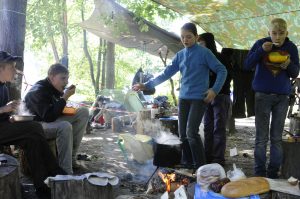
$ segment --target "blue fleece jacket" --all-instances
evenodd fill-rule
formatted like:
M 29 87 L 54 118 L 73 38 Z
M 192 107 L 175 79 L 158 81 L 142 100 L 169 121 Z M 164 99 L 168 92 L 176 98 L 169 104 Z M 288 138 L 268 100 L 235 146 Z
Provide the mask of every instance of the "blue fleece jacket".
M 271 38 L 267 37 L 259 40 L 254 44 L 247 56 L 245 63 L 245 69 L 248 70 L 255 68 L 255 75 L 252 84 L 252 86 L 255 92 L 259 92 L 280 94 L 289 95 L 291 91 L 291 85 L 290 78 L 296 78 L 299 73 L 299 58 L 298 51 L 296 45 L 287 38 L 282 46 L 280 47 L 273 46 L 273 48 L 271 52 L 276 51 L 281 52 L 286 54 L 289 53 L 291 62 L 285 71 L 280 68 L 272 66 L 272 65 L 268 59 L 268 54 L 270 53 L 264 51 L 262 47 L 263 43 L 267 41 L 271 42 Z
M 179 98 L 184 99 L 204 99 L 207 91 L 209 87 L 209 69 L 216 73 L 217 77 L 212 89 L 217 95 L 221 89 L 223 85 L 227 75 L 227 71 L 224 65 L 220 63 L 210 50 L 197 44 L 196 44 L 188 48 L 185 48 L 178 52 L 173 59 L 171 64 L 167 66 L 165 70 L 161 74 L 145 83 L 146 88 L 153 88 L 168 79 L 179 71 L 180 71 L 181 75 L 181 87 L 179 95 Z

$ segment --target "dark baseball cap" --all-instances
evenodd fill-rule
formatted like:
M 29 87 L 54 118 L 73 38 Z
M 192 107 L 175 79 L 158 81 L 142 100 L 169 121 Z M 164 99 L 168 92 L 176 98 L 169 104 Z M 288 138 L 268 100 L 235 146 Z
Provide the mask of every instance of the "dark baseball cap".
M 0 51 L 0 62 L 2 63 L 6 63 L 15 62 L 13 61 L 17 62 L 22 60 L 22 57 L 18 56 L 13 56 L 7 52 L 5 51 Z

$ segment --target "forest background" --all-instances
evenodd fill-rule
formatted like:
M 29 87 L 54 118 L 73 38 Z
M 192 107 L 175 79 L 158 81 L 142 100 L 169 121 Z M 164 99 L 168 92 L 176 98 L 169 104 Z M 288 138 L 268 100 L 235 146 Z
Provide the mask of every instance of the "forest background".
M 26 25 L 24 59 L 25 64 L 24 68 L 25 80 L 23 77 L 22 92 L 22 97 L 26 93 L 32 84 L 41 79 L 46 77 L 48 67 L 53 63 L 60 62 L 67 64 L 70 71 L 70 76 L 69 83 L 77 85 L 76 94 L 70 99 L 74 101 L 93 101 L 103 88 L 114 89 L 129 90 L 135 73 L 141 66 L 145 71 L 155 75 L 159 72 L 163 70 L 165 66 L 159 56 L 154 56 L 144 52 L 147 46 L 143 46 L 139 49 L 128 49 L 112 43 L 96 36 L 81 28 L 80 23 L 89 18 L 94 9 L 94 0 L 28 0 L 26 14 Z M 176 13 L 164 7 L 149 0 L 118 0 L 117 2 L 135 14 L 135 19 L 140 26 L 140 31 L 147 31 L 148 27 L 141 20 L 145 19 L 163 28 L 168 31 L 177 31 L 176 34 L 179 35 L 180 27 L 187 21 Z M 158 87 L 155 96 L 160 95 L 167 95 L 172 103 L 172 100 L 169 80 L 165 83 Z M 174 78 L 174 83 L 175 93 L 178 87 L 179 73 Z

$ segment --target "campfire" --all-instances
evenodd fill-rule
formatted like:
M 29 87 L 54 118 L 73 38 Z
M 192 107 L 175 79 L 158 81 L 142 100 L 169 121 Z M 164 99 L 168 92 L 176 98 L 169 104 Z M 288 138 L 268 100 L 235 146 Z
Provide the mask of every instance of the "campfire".
M 163 169 L 159 171 L 158 170 L 158 175 L 165 184 L 166 188 L 166 191 L 170 193 L 170 192 L 174 192 L 177 189 L 182 185 L 186 186 L 190 184 L 192 180 L 190 177 L 186 176 L 177 173 L 173 170 Z

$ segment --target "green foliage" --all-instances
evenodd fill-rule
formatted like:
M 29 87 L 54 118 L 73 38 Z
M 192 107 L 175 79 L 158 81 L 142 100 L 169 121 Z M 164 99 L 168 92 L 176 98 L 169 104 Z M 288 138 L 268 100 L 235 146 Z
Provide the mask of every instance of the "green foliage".
M 49 64 L 44 64 L 37 70 L 41 72 L 41 78 L 45 78 L 48 67 L 55 62 L 49 38 L 53 37 L 59 51 L 62 52 L 61 43 L 61 13 L 62 7 L 61 0 L 28 0 L 26 24 L 27 29 L 25 49 L 34 53 L 37 59 L 41 59 Z M 93 11 L 94 5 L 93 0 L 67 0 L 69 48 L 69 56 L 70 84 L 77 84 L 76 96 L 81 100 L 86 100 L 93 101 L 95 97 L 94 91 L 90 75 L 89 65 L 83 51 L 83 41 L 82 28 L 78 25 L 81 21 L 81 6 L 84 5 L 85 17 L 87 19 Z M 116 45 L 115 53 L 115 88 L 120 89 L 127 88 L 131 88 L 132 79 L 136 71 L 141 67 L 146 71 L 155 74 L 165 68 L 159 58 L 148 54 L 140 50 L 124 48 Z M 119 0 L 124 5 L 126 2 L 127 8 L 136 13 L 142 31 L 147 31 L 148 27 L 143 22 L 142 17 L 154 23 L 160 22 L 156 19 L 161 17 L 167 20 L 173 20 L 177 15 L 169 10 L 149 0 Z M 88 41 L 88 46 L 93 62 L 96 67 L 97 57 L 97 53 L 99 45 L 99 38 L 91 33 L 87 33 Z M 165 83 L 164 86 L 168 92 L 157 93 L 162 95 L 168 93 L 169 83 Z M 124 32 L 125 30 L 120 30 Z
M 139 19 L 143 18 L 155 24 L 155 20 L 157 16 L 158 16 L 163 19 L 172 20 L 179 16 L 178 15 L 177 13 L 150 0 L 138 0 L 140 1 L 132 0 L 117 0 L 118 4 L 119 3 L 135 14 Z
M 119 3 L 135 14 L 135 18 L 134 18 L 138 23 L 140 27 L 140 31 L 143 32 L 147 32 L 148 30 L 148 25 L 144 23 L 144 19 L 158 25 L 157 20 L 158 18 L 161 19 L 170 21 L 175 19 L 175 18 L 179 17 L 179 14 L 165 7 L 150 0 L 138 0 L 140 1 L 132 0 L 117 0 L 118 4 Z

